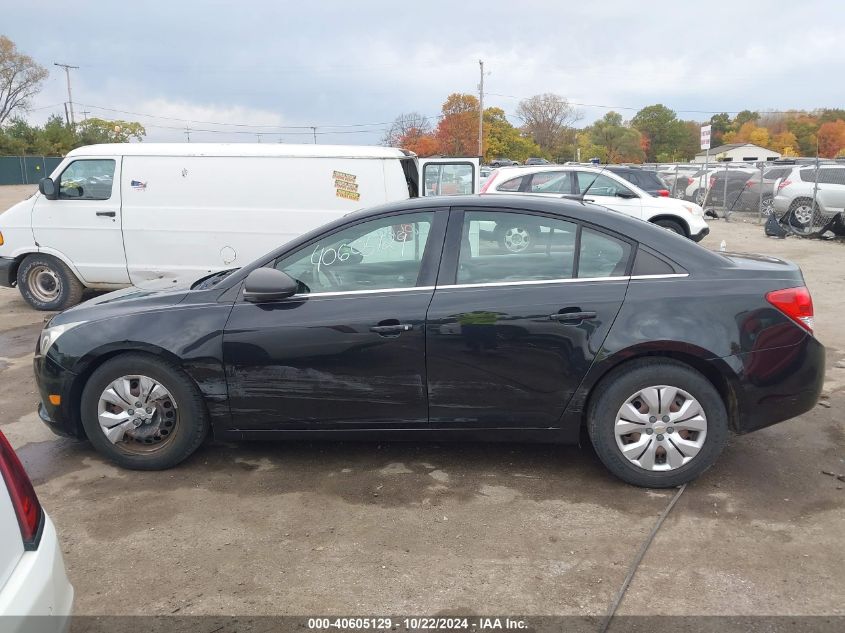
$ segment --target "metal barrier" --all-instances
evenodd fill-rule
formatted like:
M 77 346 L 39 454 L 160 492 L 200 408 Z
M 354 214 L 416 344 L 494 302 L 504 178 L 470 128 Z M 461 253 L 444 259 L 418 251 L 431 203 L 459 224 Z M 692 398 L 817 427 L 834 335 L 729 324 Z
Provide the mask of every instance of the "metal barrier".
M 45 156 L 0 156 L 0 185 L 37 184 L 41 178 L 48 176 L 61 161 L 63 157 Z

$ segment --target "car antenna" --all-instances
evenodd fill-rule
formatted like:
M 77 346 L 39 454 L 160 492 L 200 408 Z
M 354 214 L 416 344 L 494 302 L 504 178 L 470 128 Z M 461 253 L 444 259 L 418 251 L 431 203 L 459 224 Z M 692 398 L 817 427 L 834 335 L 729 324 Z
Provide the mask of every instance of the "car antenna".
M 604 164 L 599 172 L 595 176 L 585 190 L 573 197 L 570 197 L 570 199 L 574 199 L 583 202 L 586 194 L 606 168 L 608 164 Z

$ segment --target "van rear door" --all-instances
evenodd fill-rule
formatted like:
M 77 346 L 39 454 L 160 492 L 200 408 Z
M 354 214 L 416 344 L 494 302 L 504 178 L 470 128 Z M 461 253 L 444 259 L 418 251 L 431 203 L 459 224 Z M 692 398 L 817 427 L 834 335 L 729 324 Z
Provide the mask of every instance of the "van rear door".
M 473 194 L 479 192 L 479 168 L 480 162 L 477 157 L 468 157 L 466 158 L 433 158 L 419 159 L 420 179 L 420 196 Z

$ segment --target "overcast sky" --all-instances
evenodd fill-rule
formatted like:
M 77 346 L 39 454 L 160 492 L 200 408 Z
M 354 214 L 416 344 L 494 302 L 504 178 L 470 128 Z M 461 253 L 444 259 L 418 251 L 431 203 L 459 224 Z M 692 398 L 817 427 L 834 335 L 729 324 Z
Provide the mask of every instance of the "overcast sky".
M 552 91 L 578 103 L 615 107 L 627 120 L 639 107 L 660 102 L 676 110 L 682 118 L 702 120 L 714 111 L 771 110 L 845 106 L 845 3 L 840 0 L 768 0 L 764 2 L 639 2 L 631 0 L 466 2 L 431 0 L 416 3 L 394 1 L 300 2 L 262 0 L 226 2 L 78 0 L 74 2 L 5 2 L 0 12 L 0 31 L 52 72 L 29 117 L 40 122 L 67 100 L 64 71 L 52 65 L 58 61 L 81 66 L 72 76 L 76 115 L 139 120 L 147 126 L 147 141 L 185 141 L 184 127 L 190 125 L 192 141 L 239 141 L 286 142 L 312 142 L 311 130 L 284 129 L 279 126 L 316 126 L 320 143 L 377 144 L 386 123 L 402 112 L 415 111 L 434 118 L 449 92 L 477 92 L 480 59 L 485 60 L 485 105 L 501 106 L 512 119 L 519 98 Z M 603 115 L 607 108 L 581 105 L 585 123 Z

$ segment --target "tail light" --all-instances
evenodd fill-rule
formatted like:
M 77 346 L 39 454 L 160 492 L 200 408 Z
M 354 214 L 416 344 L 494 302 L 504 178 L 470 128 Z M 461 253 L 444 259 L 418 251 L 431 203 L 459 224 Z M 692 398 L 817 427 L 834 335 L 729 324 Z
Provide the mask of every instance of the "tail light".
M 709 179 L 709 183 L 708 188 L 713 188 L 715 183 L 715 177 L 711 176 Z
M 766 294 L 767 301 L 791 319 L 797 324 L 812 333 L 814 325 L 814 310 L 811 295 L 805 286 L 772 291 Z
M 657 191 L 658 198 L 659 197 L 669 197 L 670 193 L 669 190 L 663 189 L 661 189 Z
M 688 182 L 688 186 L 691 185 L 695 182 L 695 178 L 691 177 L 689 177 L 687 178 Z
M 778 185 L 778 191 L 780 191 L 786 187 L 792 184 L 790 180 L 786 179 L 782 179 Z
M 486 192 L 496 178 L 498 170 L 493 170 L 490 175 L 485 182 L 480 191 L 481 194 L 486 193 Z
M 43 514 L 43 510 L 33 488 L 32 484 L 20 461 L 5 436 L 0 431 L 0 471 L 8 489 L 9 495 L 18 520 L 24 545 L 28 549 L 34 549 L 37 545 Z

